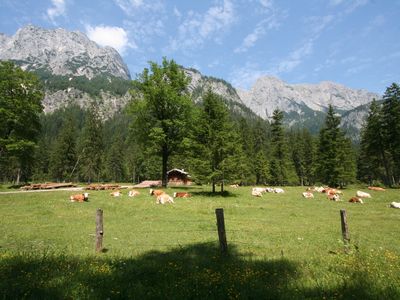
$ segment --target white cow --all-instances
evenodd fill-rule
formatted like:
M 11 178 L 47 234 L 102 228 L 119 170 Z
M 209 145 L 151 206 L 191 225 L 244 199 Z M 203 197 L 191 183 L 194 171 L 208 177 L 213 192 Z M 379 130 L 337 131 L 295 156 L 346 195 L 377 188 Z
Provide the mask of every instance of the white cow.
M 274 188 L 274 192 L 277 193 L 284 193 L 284 190 L 281 188 Z
M 261 192 L 257 190 L 255 190 L 253 189 L 251 194 L 253 195 L 251 196 L 262 197 L 262 192 Z
M 141 193 L 135 190 L 130 190 L 128 194 L 129 197 L 134 197 L 140 194 Z
M 309 192 L 304 192 L 302 193 L 303 197 L 308 198 L 314 198 L 314 197 L 313 193 Z
M 255 188 L 252 188 L 252 192 L 266 193 L 264 192 L 266 192 L 266 188 L 257 187 L 253 187 Z
M 165 193 L 162 194 L 158 196 L 157 195 L 156 203 L 159 204 L 174 203 L 173 198 L 167 194 Z
M 395 208 L 400 209 L 400 202 L 392 202 L 390 205 L 391 208 Z
M 356 196 L 360 198 L 371 198 L 371 195 L 368 193 L 360 191 L 357 191 Z
M 122 196 L 122 193 L 119 191 L 114 191 L 109 194 L 114 197 L 118 197 Z

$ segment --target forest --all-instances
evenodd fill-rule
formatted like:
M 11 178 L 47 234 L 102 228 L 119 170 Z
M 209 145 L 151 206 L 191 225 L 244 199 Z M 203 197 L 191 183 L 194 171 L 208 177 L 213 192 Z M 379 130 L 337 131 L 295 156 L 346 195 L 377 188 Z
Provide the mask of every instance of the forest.
M 187 90 L 188 80 L 175 62 L 164 59 L 161 65 L 152 62 L 132 83 L 130 90 L 132 101 L 125 109 L 106 120 L 101 119 L 96 109 L 96 103 L 85 109 L 75 106 L 69 106 L 49 114 L 43 114 L 40 102 L 43 97 L 43 85 L 36 76 L 7 62 L 0 62 L 0 181 L 13 183 L 50 181 L 97 182 L 138 182 L 148 179 L 162 179 L 166 185 L 166 171 L 174 167 L 187 170 L 196 184 L 212 184 L 214 192 L 217 184 L 234 183 L 245 185 L 263 184 L 272 185 L 308 185 L 323 184 L 331 186 L 344 187 L 355 182 L 396 187 L 400 180 L 400 88 L 395 82 L 387 88 L 383 98 L 372 102 L 362 130 L 359 145 L 352 142 L 340 127 L 340 117 L 332 106 L 327 110 L 323 127 L 315 135 L 305 128 L 288 128 L 283 125 L 284 112 L 276 110 L 270 122 L 255 116 L 242 115 L 228 108 L 225 100 L 210 90 L 205 92 L 200 103 L 195 104 Z

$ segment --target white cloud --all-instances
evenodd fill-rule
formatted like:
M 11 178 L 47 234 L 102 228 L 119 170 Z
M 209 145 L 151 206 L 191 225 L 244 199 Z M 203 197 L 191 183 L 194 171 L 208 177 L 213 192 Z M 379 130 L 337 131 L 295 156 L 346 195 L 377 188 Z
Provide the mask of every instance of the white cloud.
M 137 45 L 133 42 L 130 42 L 128 38 L 128 33 L 124 29 L 120 27 L 106 26 L 101 25 L 93 27 L 89 25 L 86 25 L 86 33 L 89 38 L 94 41 L 98 44 L 102 46 L 108 46 L 112 47 L 118 51 L 121 55 L 129 48 L 137 49 Z
M 258 39 L 262 37 L 267 31 L 271 29 L 278 28 L 280 24 L 279 23 L 276 18 L 274 14 L 268 18 L 263 20 L 257 24 L 253 31 L 245 37 L 241 45 L 234 50 L 235 53 L 238 53 L 245 52 L 250 48 L 254 46 Z
M 124 12 L 126 14 L 130 16 L 134 16 L 135 15 L 139 12 L 144 10 L 159 11 L 164 9 L 164 6 L 162 2 L 158 0 L 149 1 L 139 0 L 114 0 L 114 3 L 120 7 Z
M 182 13 L 178 10 L 176 6 L 175 6 L 173 11 L 174 15 L 178 18 L 181 18 L 182 17 Z
M 53 23 L 55 22 L 55 18 L 60 16 L 65 15 L 66 9 L 66 7 L 65 0 L 51 0 L 53 6 L 47 9 L 47 16 Z
M 237 87 L 243 89 L 248 89 L 254 84 L 257 79 L 269 73 L 265 70 L 261 70 L 259 66 L 257 64 L 251 63 L 245 63 L 247 64 L 243 67 L 238 68 L 231 73 L 230 76 L 231 82 L 234 87 Z
M 191 11 L 188 12 L 178 29 L 178 37 L 171 39 L 168 49 L 172 51 L 191 49 L 198 46 L 202 46 L 205 40 L 212 39 L 216 42 L 220 42 L 221 35 L 230 28 L 230 27 L 234 22 L 236 17 L 233 4 L 230 0 L 224 0 L 222 5 L 216 5 L 209 8 L 206 13 L 201 14 Z
M 330 5 L 335 6 L 336 6 L 340 4 L 344 1 L 342 0 L 330 0 Z
M 260 4 L 264 7 L 267 8 L 271 8 L 273 5 L 273 1 L 271 0 L 260 0 Z

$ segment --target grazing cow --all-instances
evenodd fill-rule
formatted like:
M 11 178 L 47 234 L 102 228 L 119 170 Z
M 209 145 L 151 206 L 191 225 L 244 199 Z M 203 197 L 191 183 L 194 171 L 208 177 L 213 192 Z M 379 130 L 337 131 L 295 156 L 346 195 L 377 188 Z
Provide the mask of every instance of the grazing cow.
M 237 184 L 233 184 L 229 186 L 232 188 L 237 188 L 240 186 Z
M 348 201 L 351 203 L 359 203 L 363 204 L 363 200 L 359 197 L 353 197 Z
M 164 191 L 160 190 L 156 190 L 150 189 L 150 195 L 153 195 L 158 197 L 159 196 L 165 193 Z
M 70 201 L 73 202 L 81 202 L 81 203 L 85 201 L 88 201 L 88 197 L 89 193 L 84 193 L 82 194 L 71 195 L 70 197 Z
M 128 192 L 128 196 L 130 197 L 134 197 L 140 194 L 141 193 L 135 190 L 131 190 Z
M 368 188 L 369 190 L 380 191 L 385 191 L 385 189 L 380 187 L 369 186 Z
M 156 200 L 156 204 L 163 204 L 170 203 L 174 203 L 173 198 L 167 194 L 166 193 L 162 193 L 164 194 L 158 195 Z
M 337 194 L 327 194 L 327 198 L 330 200 L 335 201 L 340 201 L 340 196 Z
M 262 192 L 258 190 L 253 189 L 251 193 L 253 195 L 251 196 L 262 197 Z
M 391 202 L 390 206 L 391 208 L 395 208 L 400 209 L 400 202 Z
M 313 193 L 309 192 L 304 192 L 302 193 L 303 197 L 308 198 L 314 198 L 314 197 Z
M 186 198 L 191 197 L 193 196 L 189 193 L 185 192 L 174 192 L 173 197 L 176 198 Z
M 371 198 L 371 195 L 368 193 L 360 191 L 357 191 L 356 196 L 360 198 Z
M 114 191 L 109 194 L 114 197 L 118 197 L 122 196 L 122 193 L 121 192 L 117 190 L 118 191 Z
M 284 190 L 280 188 L 274 188 L 274 193 L 284 193 Z

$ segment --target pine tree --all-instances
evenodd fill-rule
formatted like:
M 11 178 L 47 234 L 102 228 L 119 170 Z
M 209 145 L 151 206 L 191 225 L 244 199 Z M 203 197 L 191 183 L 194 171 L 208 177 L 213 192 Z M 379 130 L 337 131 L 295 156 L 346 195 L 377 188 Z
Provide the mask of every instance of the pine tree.
M 349 140 L 345 138 L 344 134 L 339 127 L 340 123 L 340 117 L 336 115 L 332 106 L 330 104 L 327 114 L 324 127 L 320 131 L 319 137 L 318 156 L 317 174 L 320 180 L 324 183 L 334 187 L 339 186 L 343 187 L 346 184 L 354 180 L 355 170 L 354 164 L 349 164 L 352 160 L 352 155 L 353 155 Z
M 391 156 L 394 166 L 392 177 L 390 180 L 391 185 L 399 182 L 400 178 L 400 88 L 395 82 L 389 87 L 387 88 L 383 97 L 382 113 L 383 123 L 383 133 L 386 146 Z
M 283 127 L 283 112 L 276 109 L 273 113 L 273 120 L 271 124 L 271 149 L 272 147 L 271 156 L 270 169 L 271 179 L 272 183 L 276 185 L 285 185 L 293 180 L 294 170 L 289 157 L 289 152 L 285 134 Z
M 195 145 L 193 148 L 195 149 L 194 169 L 193 170 L 200 181 L 207 181 L 212 183 L 212 192 L 215 192 L 215 187 L 217 183 L 221 183 L 221 191 L 223 191 L 223 183 L 225 179 L 231 178 L 232 173 L 239 173 L 243 162 L 243 153 L 236 142 L 239 138 L 233 129 L 233 125 L 229 118 L 228 110 L 225 106 L 221 97 L 208 90 L 204 96 L 202 105 L 194 136 L 196 137 L 194 141 Z
M 79 168 L 80 174 L 83 179 L 88 182 L 99 181 L 100 172 L 102 168 L 103 142 L 103 138 L 102 123 L 99 115 L 97 110 L 93 103 L 87 113 L 84 125 L 80 139 L 79 156 Z
M 358 159 L 358 178 L 363 181 L 371 185 L 377 180 L 382 180 L 385 184 L 389 185 L 392 177 L 392 165 L 389 159 L 391 156 L 386 147 L 383 132 L 383 118 L 381 109 L 375 99 L 374 99 L 370 105 L 368 115 L 361 131 L 360 152 Z
M 126 148 L 123 140 L 121 134 L 117 134 L 112 143 L 107 154 L 105 163 L 106 167 L 106 176 L 113 181 L 116 182 L 120 181 L 124 179 L 126 175 L 124 164 L 124 157 L 125 157 L 124 153 Z
M 55 179 L 58 181 L 71 180 L 75 169 L 77 159 L 76 148 L 76 140 L 77 132 L 75 123 L 70 114 L 68 114 L 65 118 L 59 133 L 58 137 L 55 142 L 50 156 L 50 166 L 49 171 L 53 179 Z

